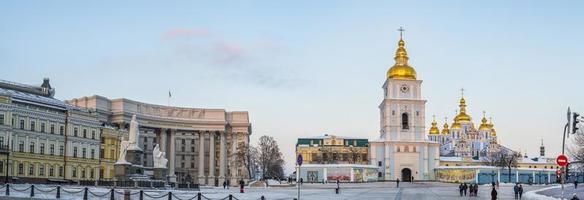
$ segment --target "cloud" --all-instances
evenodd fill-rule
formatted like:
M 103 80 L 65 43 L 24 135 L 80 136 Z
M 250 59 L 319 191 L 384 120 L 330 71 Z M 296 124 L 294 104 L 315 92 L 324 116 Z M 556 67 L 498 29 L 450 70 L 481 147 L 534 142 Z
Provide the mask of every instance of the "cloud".
M 162 34 L 162 39 L 165 40 L 185 39 L 197 37 L 207 37 L 211 35 L 211 34 L 210 30 L 202 28 L 174 28 L 167 31 Z
M 247 53 L 247 51 L 244 47 L 239 44 L 230 42 L 220 42 L 214 45 L 214 54 L 215 52 L 214 58 L 214 63 L 219 64 L 231 64 L 236 63 L 243 60 Z

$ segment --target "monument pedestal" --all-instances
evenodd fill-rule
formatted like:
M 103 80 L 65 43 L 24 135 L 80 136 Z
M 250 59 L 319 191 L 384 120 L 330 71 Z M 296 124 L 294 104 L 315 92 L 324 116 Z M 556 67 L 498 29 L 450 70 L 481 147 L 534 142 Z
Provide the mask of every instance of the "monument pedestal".
M 200 185 L 205 185 L 206 183 L 206 179 L 203 175 L 202 177 L 199 177 L 198 182 Z
M 153 178 L 156 180 L 167 180 L 167 169 L 165 168 L 153 168 Z
M 115 163 L 114 166 L 115 176 L 117 180 L 128 180 L 127 174 L 130 174 L 130 169 L 132 165 L 129 163 L 125 163 L 121 164 Z

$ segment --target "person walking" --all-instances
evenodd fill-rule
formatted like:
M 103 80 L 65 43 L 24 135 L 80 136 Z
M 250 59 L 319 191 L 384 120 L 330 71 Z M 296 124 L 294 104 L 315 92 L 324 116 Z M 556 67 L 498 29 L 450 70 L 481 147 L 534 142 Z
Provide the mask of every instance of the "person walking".
M 519 186 L 518 193 L 519 191 L 519 199 L 522 199 L 523 188 L 521 183 Z
M 340 182 L 337 178 L 336 183 L 337 187 L 336 188 L 336 194 L 339 194 L 340 192 Z
M 463 195 L 463 183 L 460 183 L 459 187 L 459 191 L 461 198 Z
M 495 188 L 492 188 L 491 195 L 491 200 L 496 200 L 497 198 L 497 192 Z
M 396 180 L 396 187 L 399 188 L 400 179 L 398 177 Z
M 224 179 L 223 186 L 223 188 L 226 189 L 227 185 L 227 183 Z
M 239 182 L 240 186 L 240 193 L 244 193 L 244 185 L 245 183 L 242 178 Z
M 466 183 L 465 182 L 463 186 L 464 196 L 467 196 L 467 191 L 468 187 Z
M 574 188 L 577 189 L 578 181 L 576 180 L 574 180 Z
M 474 196 L 478 196 L 478 190 L 479 188 L 477 183 L 475 183 L 474 190 Z
M 519 193 L 519 187 L 517 183 L 513 188 L 514 192 L 514 199 L 518 199 Z
M 474 186 L 471 182 L 468 187 L 469 189 L 469 196 L 473 196 L 474 194 Z

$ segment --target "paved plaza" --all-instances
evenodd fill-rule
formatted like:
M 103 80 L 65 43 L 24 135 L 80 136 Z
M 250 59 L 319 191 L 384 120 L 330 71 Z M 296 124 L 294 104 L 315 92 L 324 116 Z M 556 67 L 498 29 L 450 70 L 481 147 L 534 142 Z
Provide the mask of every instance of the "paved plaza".
M 402 199 L 406 200 L 410 199 L 421 200 L 427 199 L 431 200 L 442 199 L 490 199 L 491 185 L 484 185 L 479 187 L 479 197 L 460 197 L 457 184 L 430 182 L 400 183 L 400 188 L 396 188 L 395 182 L 375 182 L 376 183 L 341 184 L 341 191 L 339 195 L 334 193 L 335 184 L 304 184 L 301 190 L 301 199 L 365 199 L 369 200 L 374 199 Z M 283 199 L 290 200 L 296 198 L 297 189 L 293 187 L 247 188 L 244 194 L 239 193 L 238 188 L 233 187 L 229 189 L 217 188 L 202 188 L 200 192 L 204 195 L 204 199 L 224 199 L 230 194 L 234 195 L 235 199 L 249 199 L 247 200 L 260 199 L 261 195 L 268 199 Z M 91 193 L 88 195 L 89 199 L 109 199 L 111 195 L 107 195 L 110 189 L 104 188 L 90 188 Z M 69 192 L 81 191 L 82 187 L 70 186 L 72 187 L 64 187 L 62 194 L 61 199 L 81 199 L 83 193 L 70 194 Z M 169 199 L 164 195 L 168 194 L 169 190 L 144 190 L 145 192 L 145 199 Z M 175 190 L 170 190 L 174 195 L 172 199 L 192 199 L 199 191 Z M 498 191 L 499 199 L 513 199 L 513 189 L 512 185 L 501 185 Z M 55 199 L 55 192 L 45 193 L 37 191 L 34 197 L 44 199 Z M 550 187 L 554 187 L 553 185 L 543 186 L 532 186 L 524 185 L 525 193 Z M 30 196 L 28 191 L 19 192 L 11 190 L 11 197 L 20 197 L 23 199 Z M 122 189 L 117 189 L 115 196 L 116 199 L 122 199 Z M 132 190 L 132 199 L 138 199 L 138 190 Z M 542 199 L 542 196 L 531 194 L 528 199 Z M 6 199 L 4 193 L 5 187 L 0 190 L 0 199 Z M 26 188 L 26 185 L 15 185 L 11 188 L 21 189 Z M 43 190 L 49 190 L 50 186 L 36 186 Z M 548 192 L 547 191 L 537 192 L 538 194 Z

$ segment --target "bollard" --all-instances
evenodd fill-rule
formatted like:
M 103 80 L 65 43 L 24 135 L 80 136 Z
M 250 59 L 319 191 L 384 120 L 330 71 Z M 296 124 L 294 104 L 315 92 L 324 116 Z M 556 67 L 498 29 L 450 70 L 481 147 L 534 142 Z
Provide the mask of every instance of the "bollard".
M 88 198 L 88 189 L 86 186 L 84 189 L 84 193 L 83 200 L 87 200 Z
M 168 196 L 168 200 L 172 200 L 172 192 L 169 191 Z
M 59 199 L 60 199 L 61 194 L 60 196 L 60 190 L 61 188 L 59 184 L 57 187 L 57 189 L 56 198 Z
M 232 200 L 233 198 L 233 197 L 230 193 L 229 196 L 229 198 L 227 199 Z
M 124 195 L 123 199 L 126 200 L 130 200 L 130 194 L 131 190 L 126 190 L 128 189 L 124 190 Z
M 31 185 L 31 190 L 30 197 L 34 197 L 35 193 L 34 195 L 34 185 Z
M 141 190 L 140 189 L 139 200 L 143 200 L 143 190 Z
M 110 192 L 110 200 L 115 200 L 115 190 L 113 187 Z
M 6 190 L 5 194 L 6 196 L 10 196 L 10 185 L 8 184 L 6 184 Z
M 197 195 L 197 200 L 201 200 L 202 198 L 202 194 L 199 192 Z

